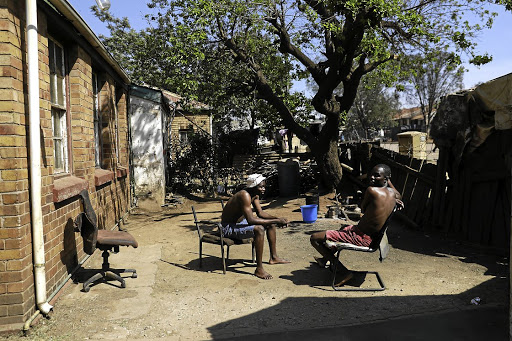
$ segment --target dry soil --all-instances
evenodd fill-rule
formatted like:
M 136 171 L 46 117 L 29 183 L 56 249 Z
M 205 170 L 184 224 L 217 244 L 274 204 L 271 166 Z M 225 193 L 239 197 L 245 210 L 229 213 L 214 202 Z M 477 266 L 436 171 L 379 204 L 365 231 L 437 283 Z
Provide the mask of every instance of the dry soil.
M 199 267 L 198 238 L 190 208 L 194 204 L 200 219 L 218 219 L 220 215 L 219 199 L 189 198 L 176 207 L 150 207 L 133 209 L 124 227 L 140 242 L 137 249 L 125 248 L 110 257 L 111 266 L 137 268 L 138 278 L 126 278 L 126 288 L 122 289 L 114 282 L 95 284 L 88 293 L 82 292 L 81 276 L 76 277 L 78 283 L 69 282 L 57 297 L 50 319 L 39 319 L 31 329 L 27 340 L 137 339 L 199 340 L 223 338 L 280 331 L 360 324 L 421 314 L 468 309 L 474 297 L 481 297 L 480 305 L 508 306 L 507 260 L 474 247 L 447 240 L 436 234 L 430 235 L 409 229 L 396 220 L 388 232 L 391 249 L 387 259 L 379 263 L 377 253 L 345 252 L 340 256 L 345 265 L 354 270 L 379 270 L 387 287 L 383 292 L 334 292 L 330 287 L 331 273 L 313 263 L 314 250 L 308 240 L 312 232 L 340 226 L 340 220 L 321 218 L 334 197 L 331 193 L 320 198 L 319 220 L 312 224 L 303 224 L 299 206 L 305 203 L 305 198 L 268 200 L 264 207 L 274 215 L 288 217 L 292 222 L 288 228 L 278 230 L 278 255 L 293 261 L 285 265 L 264 265 L 275 278 L 271 280 L 261 280 L 253 276 L 254 266 L 251 262 L 251 249 L 249 245 L 231 247 L 227 274 L 222 273 L 220 247 L 206 243 L 203 248 L 203 268 Z M 101 267 L 101 256 L 99 251 L 84 264 L 85 272 Z M 363 278 L 360 274 L 351 285 L 364 287 L 377 284 L 371 274 Z M 18 333 L 0 338 L 18 339 Z M 268 245 L 265 245 L 265 261 L 268 256 Z

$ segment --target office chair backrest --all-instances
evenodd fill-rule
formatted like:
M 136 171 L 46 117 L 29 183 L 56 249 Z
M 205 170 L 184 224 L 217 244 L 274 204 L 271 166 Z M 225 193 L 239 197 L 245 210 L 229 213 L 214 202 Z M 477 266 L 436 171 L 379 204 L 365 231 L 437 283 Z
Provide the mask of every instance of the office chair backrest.
M 92 255 L 96 248 L 97 236 L 98 234 L 97 217 L 92 207 L 87 190 L 82 190 L 79 195 L 80 195 L 84 212 L 81 213 L 75 218 L 74 225 L 76 231 L 81 233 L 83 240 L 83 247 L 86 254 Z

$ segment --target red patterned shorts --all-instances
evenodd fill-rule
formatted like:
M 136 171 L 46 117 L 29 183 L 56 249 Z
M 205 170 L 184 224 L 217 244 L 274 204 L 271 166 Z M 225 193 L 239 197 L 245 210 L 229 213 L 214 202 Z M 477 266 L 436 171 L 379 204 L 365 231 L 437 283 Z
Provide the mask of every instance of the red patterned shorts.
M 370 236 L 365 234 L 358 229 L 357 226 L 349 225 L 340 230 L 326 230 L 326 238 L 331 241 L 337 242 L 341 242 L 353 244 L 359 246 L 363 246 L 367 247 L 371 244 L 372 240 Z

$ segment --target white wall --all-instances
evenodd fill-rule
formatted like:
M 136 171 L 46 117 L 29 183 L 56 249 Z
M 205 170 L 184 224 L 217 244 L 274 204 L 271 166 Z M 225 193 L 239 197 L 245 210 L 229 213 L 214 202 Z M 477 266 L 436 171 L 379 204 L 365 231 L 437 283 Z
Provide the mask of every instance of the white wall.
M 163 142 L 164 143 L 162 130 L 163 124 L 162 111 L 159 103 L 144 99 L 132 96 L 130 102 L 131 117 L 130 122 L 131 126 L 134 179 L 135 186 L 134 188 L 135 196 L 140 199 L 148 197 L 154 200 L 160 205 L 164 204 L 165 196 L 165 162 Z

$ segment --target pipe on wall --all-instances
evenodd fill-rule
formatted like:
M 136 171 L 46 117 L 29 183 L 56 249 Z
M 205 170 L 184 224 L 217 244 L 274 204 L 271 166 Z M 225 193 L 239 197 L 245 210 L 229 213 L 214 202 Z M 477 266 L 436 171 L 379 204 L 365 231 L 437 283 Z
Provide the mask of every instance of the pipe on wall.
M 46 289 L 45 255 L 42 216 L 41 197 L 41 157 L 40 134 L 39 77 L 37 7 L 37 0 L 26 0 L 26 19 L 28 74 L 28 93 L 29 115 L 29 142 L 30 182 L 31 216 L 33 256 L 35 287 L 36 306 L 43 315 L 47 315 L 51 311 L 53 307 L 48 303 Z

